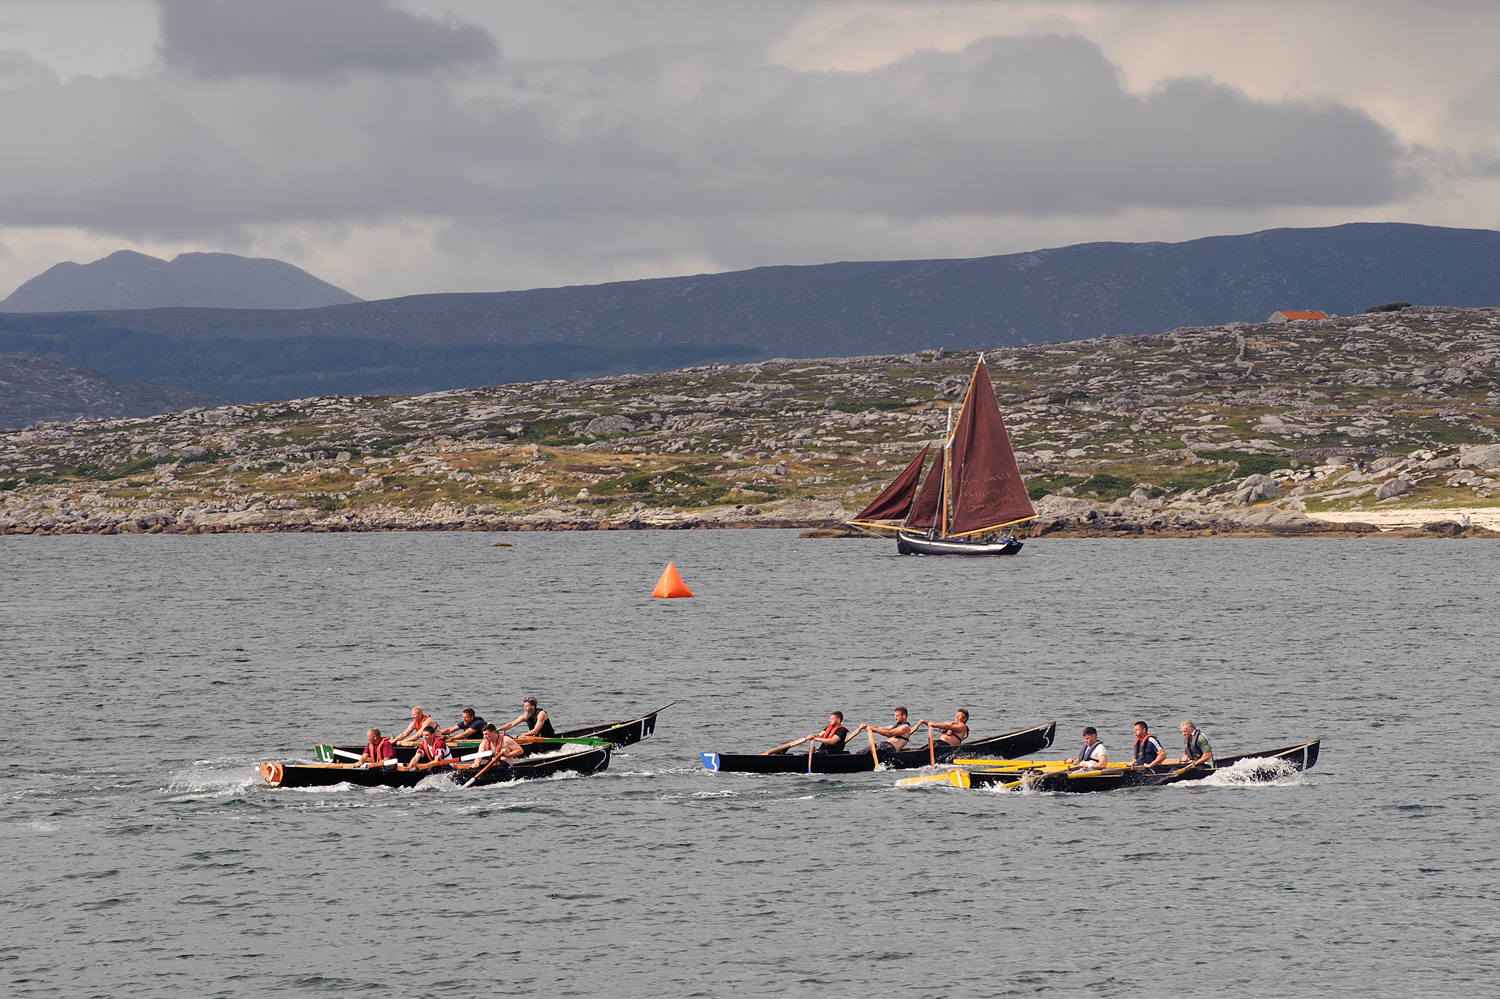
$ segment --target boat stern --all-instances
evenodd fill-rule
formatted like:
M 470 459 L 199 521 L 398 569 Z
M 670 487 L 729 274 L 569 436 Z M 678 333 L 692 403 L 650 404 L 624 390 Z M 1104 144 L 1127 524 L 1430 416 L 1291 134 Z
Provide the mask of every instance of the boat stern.
M 257 769 L 264 781 L 271 787 L 279 787 L 283 781 L 284 772 L 281 764 L 273 762 L 266 762 L 259 765 Z

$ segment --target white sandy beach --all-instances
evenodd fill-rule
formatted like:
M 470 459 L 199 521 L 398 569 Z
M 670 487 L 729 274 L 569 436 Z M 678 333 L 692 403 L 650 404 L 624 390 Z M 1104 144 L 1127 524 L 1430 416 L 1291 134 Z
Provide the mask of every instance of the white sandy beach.
M 1413 508 L 1369 511 L 1347 511 L 1308 513 L 1309 518 L 1331 523 L 1359 522 L 1389 529 L 1416 527 L 1429 523 L 1446 520 L 1458 522 L 1466 515 L 1470 517 L 1473 525 L 1500 531 L 1500 507 L 1465 508 L 1417 507 Z

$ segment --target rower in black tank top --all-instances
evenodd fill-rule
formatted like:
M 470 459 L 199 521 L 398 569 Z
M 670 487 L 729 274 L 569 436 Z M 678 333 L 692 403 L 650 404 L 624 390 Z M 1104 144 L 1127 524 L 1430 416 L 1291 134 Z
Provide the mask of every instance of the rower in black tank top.
M 541 727 L 534 734 L 541 738 L 554 738 L 556 734 L 549 717 L 545 717 L 542 722 Z M 541 709 L 533 707 L 527 714 L 528 731 L 536 727 L 536 720 Z

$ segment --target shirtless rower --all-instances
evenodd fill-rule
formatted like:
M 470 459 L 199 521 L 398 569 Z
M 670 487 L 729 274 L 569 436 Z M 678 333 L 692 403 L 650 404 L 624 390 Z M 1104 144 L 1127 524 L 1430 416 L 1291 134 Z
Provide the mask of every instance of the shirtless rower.
M 913 727 L 908 721 L 908 711 L 903 705 L 893 709 L 893 725 L 886 727 L 869 724 L 862 724 L 851 733 L 851 738 L 862 730 L 867 730 L 885 738 L 876 747 L 879 752 L 898 752 L 904 749 L 913 733 Z M 867 746 L 856 752 L 869 752 Z
M 483 729 L 482 741 L 477 754 L 481 758 L 489 757 L 497 753 L 508 762 L 524 754 L 524 749 L 515 739 L 500 731 L 492 724 L 486 724 Z
M 395 763 L 396 753 L 392 740 L 382 737 L 381 731 L 377 728 L 372 728 L 367 731 L 367 743 L 357 765 L 366 766 L 379 766 L 384 765 L 388 762 Z
M 536 697 L 527 697 L 523 702 L 523 710 L 521 716 L 498 729 L 502 734 L 519 725 L 527 726 L 527 730 L 522 733 L 522 737 L 534 737 L 548 739 L 556 738 L 556 734 L 546 711 L 539 708 Z
M 937 740 L 950 747 L 955 747 L 961 744 L 970 734 L 968 723 L 969 710 L 961 708 L 956 711 L 954 721 L 950 723 L 930 722 L 924 719 L 918 719 L 917 728 L 926 723 L 941 733 Z
M 1075 766 L 1081 769 L 1102 770 L 1106 768 L 1108 764 L 1107 749 L 1098 738 L 1096 729 L 1091 726 L 1083 729 L 1084 745 L 1077 758 L 1068 758 L 1065 762 L 1071 766 Z
M 420 739 L 422 732 L 430 718 L 424 712 L 422 706 L 412 706 L 411 711 L 411 723 L 395 737 L 394 741 L 398 743 L 415 739 Z

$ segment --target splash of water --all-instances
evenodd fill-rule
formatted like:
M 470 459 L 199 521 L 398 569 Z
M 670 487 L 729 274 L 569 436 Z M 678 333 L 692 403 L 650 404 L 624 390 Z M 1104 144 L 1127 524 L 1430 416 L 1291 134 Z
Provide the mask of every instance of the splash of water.
M 1201 781 L 1170 785 L 1177 787 L 1189 787 L 1195 784 L 1207 786 L 1264 786 L 1268 785 L 1281 786 L 1311 783 L 1305 774 L 1289 761 L 1269 758 L 1252 758 L 1238 761 L 1233 766 L 1219 769 Z

